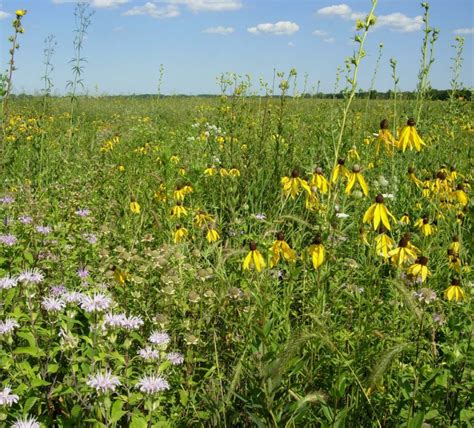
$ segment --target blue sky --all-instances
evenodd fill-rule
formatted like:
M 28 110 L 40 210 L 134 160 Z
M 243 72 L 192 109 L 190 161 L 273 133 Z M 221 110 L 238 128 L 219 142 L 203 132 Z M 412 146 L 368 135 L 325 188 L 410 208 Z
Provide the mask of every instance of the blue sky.
M 353 50 L 354 21 L 357 17 L 370 9 L 371 0 L 88 0 L 94 13 L 84 48 L 84 55 L 88 60 L 83 78 L 89 93 L 123 94 L 156 92 L 160 63 L 166 68 L 161 92 L 169 94 L 182 93 L 193 94 L 218 92 L 217 78 L 221 73 L 229 71 L 252 76 L 257 87 L 260 76 L 270 82 L 274 69 L 286 71 L 293 67 L 297 69 L 302 87 L 304 73 L 308 73 L 308 87 L 320 80 L 320 91 L 331 92 L 334 87 L 336 69 Z M 7 40 L 11 30 L 10 23 L 15 10 L 21 8 L 29 10 L 24 19 L 25 33 L 21 36 L 14 84 L 16 92 L 36 92 L 42 88 L 44 39 L 51 33 L 55 36 L 58 44 L 52 61 L 55 67 L 52 76 L 56 92 L 64 93 L 67 80 L 71 77 L 69 61 L 73 55 L 74 0 L 0 0 L 0 44 L 2 68 L 6 66 L 8 49 Z M 413 89 L 416 85 L 422 36 L 422 8 L 417 0 L 379 0 L 376 12 L 378 24 L 368 36 L 366 48 L 367 55 L 361 66 L 360 87 L 369 88 L 380 42 L 385 45 L 376 84 L 379 91 L 391 88 L 389 58 L 397 58 L 401 89 Z M 430 4 L 431 24 L 441 31 L 435 50 L 436 61 L 433 66 L 430 80 L 434 88 L 449 88 L 451 59 L 454 53 L 452 45 L 457 34 L 465 36 L 464 64 L 461 81 L 468 87 L 473 87 L 473 48 L 474 0 L 431 0 Z

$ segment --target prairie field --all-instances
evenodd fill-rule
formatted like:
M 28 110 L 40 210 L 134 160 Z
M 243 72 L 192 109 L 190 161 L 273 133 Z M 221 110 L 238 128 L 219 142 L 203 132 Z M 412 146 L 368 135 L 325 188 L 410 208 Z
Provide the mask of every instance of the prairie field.
M 68 96 L 9 96 L 9 83 L 3 94 L 0 179 L 0 426 L 22 428 L 55 427 L 469 427 L 474 425 L 473 254 L 474 119 L 471 100 L 457 94 L 455 84 L 447 101 L 431 100 L 423 72 L 418 90 L 411 98 L 393 93 L 387 100 L 355 95 L 360 51 L 341 97 L 301 96 L 290 90 L 296 71 L 275 74 L 274 88 L 258 96 L 242 77 L 233 74 L 215 97 L 146 96 L 86 96 L 73 92 Z M 360 29 L 365 35 L 371 24 L 370 16 Z

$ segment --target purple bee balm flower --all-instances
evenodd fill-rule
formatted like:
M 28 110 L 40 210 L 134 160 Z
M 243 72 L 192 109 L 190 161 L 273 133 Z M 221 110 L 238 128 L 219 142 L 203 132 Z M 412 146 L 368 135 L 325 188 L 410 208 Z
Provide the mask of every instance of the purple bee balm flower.
M 51 233 L 52 229 L 50 226 L 44 226 L 40 225 L 36 227 L 36 231 L 39 233 L 43 234 L 47 234 Z
M 18 218 L 18 220 L 23 224 L 31 224 L 33 220 L 32 217 L 24 215 L 23 215 Z
M 119 378 L 116 376 L 112 375 L 111 371 L 107 370 L 104 374 L 99 372 L 94 375 L 90 376 L 88 382 L 87 380 L 87 385 L 95 389 L 99 393 L 106 393 L 110 391 L 115 391 L 116 387 L 121 385 Z
M 136 386 L 141 392 L 148 394 L 155 394 L 169 389 L 169 383 L 162 377 L 158 375 L 148 375 L 150 376 L 145 376 L 140 379 Z
M 8 235 L 0 235 L 0 243 L 1 243 L 7 246 L 12 246 L 16 244 L 18 240 L 17 239 L 14 235 L 10 234 L 6 234 Z
M 84 267 L 77 269 L 77 275 L 82 279 L 87 278 L 89 275 L 89 271 Z
M 86 208 L 80 208 L 75 211 L 75 214 L 79 216 L 80 217 L 85 217 L 89 216 L 90 212 L 90 210 Z
M 2 196 L 4 197 L 0 197 L 0 203 L 5 204 L 11 204 L 15 202 L 15 199 L 13 197 L 9 196 Z

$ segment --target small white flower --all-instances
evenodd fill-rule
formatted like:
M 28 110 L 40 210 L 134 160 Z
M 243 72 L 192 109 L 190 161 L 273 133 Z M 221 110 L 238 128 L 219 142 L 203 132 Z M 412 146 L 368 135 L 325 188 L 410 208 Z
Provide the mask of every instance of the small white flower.
M 158 360 L 160 356 L 160 354 L 158 350 L 154 349 L 150 346 L 147 346 L 147 347 L 139 349 L 138 354 L 141 357 L 145 360 L 150 361 L 154 360 Z
M 67 303 L 79 303 L 84 299 L 85 295 L 82 293 L 75 291 L 67 291 L 62 295 L 63 300 Z
M 44 309 L 49 312 L 57 312 L 61 311 L 65 308 L 66 304 L 63 300 L 57 297 L 51 296 L 50 296 L 43 299 L 41 304 L 43 308 Z
M 0 278 L 0 289 L 10 289 L 17 286 L 18 280 L 16 277 L 12 277 L 9 275 L 5 276 L 7 277 Z
M 13 423 L 12 428 L 40 428 L 40 425 L 34 417 L 27 417 L 27 416 L 22 418 L 18 418 L 14 424 Z
M 166 355 L 166 359 L 172 363 L 174 365 L 180 365 L 184 362 L 184 358 L 182 354 L 175 352 L 171 352 Z
M 154 344 L 162 346 L 166 346 L 170 341 L 170 337 L 167 332 L 163 332 L 153 331 L 149 338 L 149 341 Z
M 92 296 L 83 296 L 80 303 L 81 308 L 88 312 L 101 312 L 107 310 L 113 301 L 110 297 L 100 293 L 97 293 Z
M 115 391 L 116 387 L 121 385 L 118 377 L 113 375 L 110 370 L 106 370 L 105 374 L 99 372 L 94 375 L 90 376 L 88 382 L 87 380 L 87 385 L 95 389 L 100 393 L 105 393 L 111 391 Z
M 17 321 L 13 319 L 8 318 L 4 321 L 0 321 L 0 335 L 5 335 L 10 334 L 14 331 L 13 330 L 19 327 L 19 325 Z
M 344 219 L 349 217 L 349 215 L 345 213 L 336 213 L 336 217 L 339 218 Z
M 385 199 L 393 199 L 395 198 L 394 194 L 390 193 L 384 193 L 383 196 Z
M 36 284 L 42 282 L 44 279 L 44 275 L 39 269 L 35 268 L 31 269 L 28 269 L 20 273 L 18 277 L 18 281 L 23 282 L 27 282 Z
M 152 375 L 148 376 L 143 376 L 135 386 L 142 392 L 148 394 L 153 394 L 164 391 L 169 389 L 169 383 L 162 377 L 158 375 Z
M 11 388 L 9 387 L 5 387 L 3 391 L 0 391 L 0 406 L 10 406 L 13 404 L 18 402 L 19 398 L 19 396 L 15 394 L 10 394 L 11 390 Z

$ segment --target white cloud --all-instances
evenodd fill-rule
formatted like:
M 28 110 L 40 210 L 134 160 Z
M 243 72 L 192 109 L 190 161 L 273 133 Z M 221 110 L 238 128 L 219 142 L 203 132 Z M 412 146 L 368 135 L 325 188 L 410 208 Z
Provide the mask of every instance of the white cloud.
M 337 16 L 342 18 L 346 20 L 352 20 L 361 19 L 365 16 L 364 13 L 352 11 L 351 7 L 346 4 L 341 4 L 337 5 L 334 5 L 322 8 L 317 11 L 317 14 L 323 16 Z
M 331 37 L 329 33 L 327 31 L 321 30 L 314 30 L 312 33 L 313 35 L 318 37 L 322 39 L 324 42 L 328 43 L 332 43 L 335 41 L 334 37 Z
M 421 16 L 409 17 L 401 13 L 396 12 L 391 14 L 377 16 L 375 27 L 386 27 L 393 31 L 400 32 L 408 32 L 419 31 L 423 25 L 423 17 Z M 347 4 L 340 4 L 338 5 L 334 5 L 322 8 L 317 11 L 317 14 L 321 16 L 334 16 L 339 17 L 345 20 L 351 20 L 364 19 L 366 15 L 365 13 L 353 11 Z
M 318 37 L 323 37 L 328 35 L 328 33 L 326 31 L 322 30 L 315 30 L 311 33 L 314 35 Z
M 216 27 L 211 27 L 207 28 L 202 31 L 204 33 L 210 34 L 227 35 L 231 34 L 235 31 L 234 28 L 230 27 L 218 26 Z
M 174 5 L 181 5 L 185 6 L 189 9 L 194 12 L 205 11 L 233 11 L 241 9 L 243 5 L 241 0 L 156 0 L 157 2 L 166 3 Z
M 9 17 L 10 15 L 9 13 L 2 11 L 0 11 L 0 19 L 5 19 Z
M 382 15 L 377 17 L 376 27 L 387 27 L 393 31 L 400 32 L 408 32 L 419 31 L 423 26 L 423 19 L 422 15 L 411 18 L 403 14 L 399 13 L 393 13 L 388 15 Z
M 170 5 L 163 7 L 157 7 L 154 3 L 148 2 L 142 6 L 136 6 L 123 13 L 124 16 L 132 16 L 147 15 L 153 18 L 158 19 L 171 18 L 176 17 L 180 15 L 179 9 L 175 5 Z
M 101 8 L 111 8 L 128 3 L 131 0 L 84 0 L 87 3 L 89 3 L 92 7 Z M 54 4 L 71 3 L 78 2 L 83 0 L 56 0 L 52 0 Z
M 295 23 L 288 21 L 281 21 L 274 23 L 266 23 L 258 24 L 257 26 L 248 28 L 248 32 L 255 34 L 260 34 L 283 35 L 291 35 L 299 31 L 299 26 Z
M 454 30 L 454 34 L 459 35 L 469 35 L 474 34 L 474 27 L 470 27 L 472 28 L 461 28 Z

